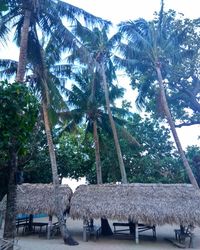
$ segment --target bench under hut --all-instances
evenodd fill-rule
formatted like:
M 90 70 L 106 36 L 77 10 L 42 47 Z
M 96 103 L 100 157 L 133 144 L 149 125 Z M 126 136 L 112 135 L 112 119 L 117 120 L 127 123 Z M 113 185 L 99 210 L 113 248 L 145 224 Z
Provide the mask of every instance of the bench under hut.
M 150 226 L 169 224 L 175 224 L 187 226 L 188 225 L 200 226 L 200 191 L 196 189 L 190 184 L 109 184 L 104 184 L 102 185 L 82 185 L 77 188 L 71 200 L 70 209 L 70 216 L 74 219 L 83 219 L 83 221 L 93 219 L 105 218 L 121 222 L 126 221 L 126 222 L 130 221 L 136 223 L 135 239 L 138 244 L 138 227 L 139 223 Z
M 54 199 L 54 191 L 53 184 L 29 184 L 24 184 L 17 186 L 17 191 L 16 210 L 17 214 L 25 214 L 29 215 L 29 219 L 27 222 L 27 218 L 19 219 L 16 222 L 17 232 L 19 227 L 23 227 L 23 230 L 27 229 L 27 223 L 29 228 L 34 228 L 38 227 L 40 231 L 45 228 L 46 232 L 48 228 L 48 238 L 52 227 L 52 216 L 56 214 L 56 209 Z M 73 193 L 71 189 L 68 185 L 60 185 L 59 190 L 60 200 L 62 204 L 61 206 L 64 213 L 69 210 L 70 202 L 71 197 Z M 47 214 L 49 217 L 49 223 L 35 223 L 35 225 L 32 221 L 32 216 L 38 214 Z M 3 200 L 5 207 L 5 197 Z

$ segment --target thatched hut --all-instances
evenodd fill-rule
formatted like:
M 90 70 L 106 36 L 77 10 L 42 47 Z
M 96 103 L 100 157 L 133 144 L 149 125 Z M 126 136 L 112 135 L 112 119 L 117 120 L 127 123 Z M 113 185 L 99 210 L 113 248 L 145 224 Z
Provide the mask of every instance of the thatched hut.
M 50 240 L 50 234 L 52 228 L 52 216 L 56 214 L 56 210 L 54 196 L 54 189 L 52 184 L 23 184 L 17 186 L 16 210 L 17 214 L 29 214 L 29 222 L 26 221 L 26 223 L 29 223 L 29 229 L 32 230 L 32 224 L 35 228 L 36 226 L 40 227 L 40 232 L 43 226 L 46 227 L 47 232 L 47 236 Z M 63 213 L 69 210 L 70 202 L 71 197 L 73 193 L 71 189 L 68 185 L 60 185 L 59 189 L 59 193 L 61 204 L 61 206 Z M 49 215 L 49 223 L 33 223 L 33 216 L 31 215 L 38 214 L 43 213 Z M 2 212 L 6 210 L 6 195 L 0 203 L 0 220 L 2 217 Z M 24 228 L 24 221 L 20 225 L 19 218 L 16 225 L 18 233 L 18 227 L 23 226 Z
M 71 200 L 70 211 L 71 217 L 75 219 L 87 219 L 94 218 L 92 219 L 105 218 L 120 221 L 126 221 L 130 220 L 135 222 L 144 223 L 150 225 L 177 224 L 187 225 L 191 224 L 200 226 L 200 191 L 195 189 L 192 185 L 186 184 L 122 184 L 118 185 L 114 184 L 106 184 L 102 185 L 82 185 L 77 188 Z
M 27 184 L 18 185 L 17 188 L 17 214 L 21 213 L 26 214 L 34 214 L 45 213 L 49 215 L 54 215 L 56 211 L 54 199 L 54 192 L 53 185 L 51 184 L 29 184 L 25 183 Z M 62 204 L 61 206 L 64 213 L 68 208 L 69 210 L 70 201 L 71 195 L 72 197 L 72 192 L 71 188 L 67 185 L 61 185 L 59 188 L 59 194 L 61 199 L 60 199 Z M 7 209 L 6 208 L 5 196 L 0 205 L 1 210 Z

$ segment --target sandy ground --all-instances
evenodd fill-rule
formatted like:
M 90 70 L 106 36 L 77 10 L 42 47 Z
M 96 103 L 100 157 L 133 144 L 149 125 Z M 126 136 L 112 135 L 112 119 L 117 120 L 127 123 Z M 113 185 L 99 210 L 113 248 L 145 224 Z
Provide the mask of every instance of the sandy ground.
M 43 237 L 39 237 L 38 234 L 32 235 L 23 235 L 20 233 L 17 237 L 18 243 L 21 247 L 21 250 L 62 250 L 70 248 L 76 250 L 122 250 L 158 250 L 156 249 L 164 250 L 179 249 L 168 241 L 165 239 L 168 238 L 174 239 L 174 229 L 179 227 L 175 225 L 171 226 L 168 225 L 156 228 L 157 236 L 157 241 L 153 241 L 151 236 L 152 234 L 150 231 L 146 232 L 146 236 L 140 238 L 139 246 L 135 244 L 134 240 L 117 239 L 112 237 L 105 237 L 101 236 L 96 242 L 92 237 L 88 242 L 84 242 L 82 238 L 82 221 L 68 219 L 67 224 L 74 238 L 79 242 L 79 246 L 72 246 L 64 245 L 61 237 L 57 236 L 53 239 L 47 240 L 45 236 Z M 194 233 L 195 234 L 194 241 L 194 249 L 200 249 L 200 228 L 195 228 Z M 0 229 L 0 236 L 4 232 Z M 96 225 L 100 222 L 95 221 Z M 112 226 L 112 222 L 110 222 L 111 228 Z M 44 217 L 42 220 L 45 221 Z M 41 220 L 42 219 L 36 219 Z

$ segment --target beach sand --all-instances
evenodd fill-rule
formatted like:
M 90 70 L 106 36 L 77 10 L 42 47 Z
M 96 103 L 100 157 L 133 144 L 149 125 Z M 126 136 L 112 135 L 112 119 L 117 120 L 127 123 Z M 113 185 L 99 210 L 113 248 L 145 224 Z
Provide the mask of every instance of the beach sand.
M 167 238 L 174 239 L 174 229 L 179 227 L 175 225 L 173 226 L 167 225 L 156 228 L 157 236 L 157 240 L 155 241 L 152 240 L 152 232 L 150 231 L 144 233 L 148 236 L 140 237 L 140 241 L 137 246 L 134 240 L 128 239 L 121 239 L 117 238 L 100 236 L 100 238 L 95 241 L 93 238 L 90 238 L 88 242 L 83 242 L 82 231 L 82 221 L 78 220 L 73 220 L 69 218 L 67 221 L 67 225 L 75 240 L 79 241 L 79 245 L 75 246 L 69 246 L 64 244 L 60 236 L 55 236 L 54 239 L 47 240 L 45 236 L 39 237 L 38 234 L 32 235 L 23 235 L 20 233 L 17 237 L 18 243 L 21 247 L 21 250 L 62 250 L 72 248 L 75 250 L 122 250 L 120 249 L 127 250 L 164 250 L 179 249 L 170 242 L 165 239 Z M 195 228 L 194 233 L 194 249 L 200 249 L 200 228 Z M 95 220 L 95 224 L 99 224 L 99 222 Z M 1 236 L 3 232 L 1 228 L 0 234 Z M 110 222 L 111 228 L 112 226 L 112 222 Z M 41 218 L 36 220 L 41 221 Z M 42 220 L 47 220 L 44 217 Z

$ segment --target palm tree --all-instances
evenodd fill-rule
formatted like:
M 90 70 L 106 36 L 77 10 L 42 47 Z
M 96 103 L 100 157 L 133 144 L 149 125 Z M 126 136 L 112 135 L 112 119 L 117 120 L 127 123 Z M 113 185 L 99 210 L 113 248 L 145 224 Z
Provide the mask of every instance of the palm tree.
M 97 183 L 102 184 L 103 183 L 102 176 L 102 168 L 100 156 L 99 138 L 98 131 L 98 124 L 101 120 L 102 116 L 102 111 L 99 107 L 99 101 L 96 100 L 96 94 L 95 89 L 99 87 L 95 77 L 91 76 L 87 71 L 81 73 L 83 74 L 76 74 L 74 79 L 78 84 L 78 86 L 75 84 L 72 85 L 72 91 L 69 92 L 68 101 L 69 105 L 74 105 L 72 106 L 77 107 L 71 111 L 76 120 L 78 114 L 80 122 L 84 115 L 87 123 L 86 132 L 92 132 L 94 140 L 95 148 L 96 169 Z
M 54 198 L 56 206 L 56 213 L 58 220 L 61 233 L 65 244 L 74 245 L 79 244 L 72 237 L 67 227 L 65 222 L 64 217 L 59 199 L 59 185 L 60 185 L 57 165 L 56 156 L 51 130 L 51 123 L 49 115 L 54 110 L 56 105 L 56 110 L 63 108 L 66 108 L 65 102 L 63 100 L 62 96 L 57 88 L 60 83 L 54 75 L 50 73 L 48 61 L 45 60 L 45 58 L 51 60 L 50 63 L 52 63 L 52 57 L 45 57 L 45 52 L 41 46 L 38 39 L 36 31 L 32 34 L 35 39 L 31 40 L 32 41 L 29 45 L 27 49 L 28 54 L 28 58 L 33 68 L 33 77 L 29 78 L 29 81 L 36 86 L 37 89 L 40 90 L 42 107 L 45 130 L 47 138 L 47 142 L 49 150 L 49 154 L 51 163 L 51 167 L 53 180 L 54 192 Z M 35 51 L 36 52 L 35 57 L 31 56 L 29 59 L 29 55 L 32 55 L 32 48 L 36 48 Z
M 37 61 L 31 62 L 32 66 L 30 67 L 34 70 L 34 74 L 27 77 L 27 80 L 29 84 L 38 90 L 41 97 L 42 107 L 43 113 L 43 117 L 49 150 L 49 153 L 51 162 L 54 190 L 55 195 L 54 197 L 56 205 L 57 211 L 57 215 L 62 235 L 65 243 L 70 245 L 74 245 L 78 243 L 72 238 L 66 226 L 61 207 L 60 209 L 60 204 L 58 192 L 59 184 L 59 178 L 57 168 L 56 158 L 54 146 L 51 131 L 51 123 L 49 117 L 49 113 L 56 113 L 55 109 L 57 110 L 64 106 L 66 110 L 66 105 L 62 98 L 61 94 L 57 88 L 58 80 L 55 76 L 48 71 L 43 62 L 43 52 L 41 47 L 41 51 L 42 52 L 38 51 L 37 56 Z M 15 66 L 17 66 L 17 62 L 11 61 L 9 65 L 9 60 L 1 60 L 0 66 L 3 67 L 10 65 L 11 69 L 7 68 L 1 72 L 5 74 L 7 72 L 11 74 L 16 73 L 17 69 Z M 4 231 L 4 235 L 8 237 L 11 232 Z M 13 236 L 16 229 L 13 226 Z M 17 169 L 17 165 L 15 162 L 15 172 Z M 15 212 L 14 214 L 14 226 L 15 224 Z M 34 47 L 40 48 L 39 44 Z M 28 53 L 30 48 L 28 46 Z M 9 215 L 12 216 L 12 214 Z
M 62 130 L 67 130 L 69 131 L 74 128 L 75 125 L 86 121 L 86 134 L 89 132 L 93 134 L 94 143 L 95 147 L 96 171 L 97 177 L 97 183 L 102 185 L 102 173 L 100 156 L 99 135 L 99 131 L 104 130 L 110 134 L 109 123 L 109 118 L 105 110 L 104 104 L 105 102 L 104 94 L 103 90 L 101 86 L 100 78 L 98 73 L 92 75 L 88 70 L 84 69 L 83 70 L 75 73 L 71 73 L 70 79 L 75 81 L 72 85 L 71 90 L 67 90 L 68 98 L 68 106 L 73 108 L 69 111 L 63 112 L 59 115 L 61 115 L 64 122 L 68 121 Z M 123 90 L 113 85 L 112 88 L 112 92 L 110 96 L 111 100 L 112 101 L 122 94 Z
M 174 58 L 176 54 L 176 47 L 179 46 L 176 31 L 172 33 L 165 33 L 165 26 L 169 20 L 167 18 L 163 13 L 163 1 L 161 1 L 161 8 L 159 18 L 156 22 L 149 22 L 143 19 L 141 19 L 134 21 L 123 22 L 119 25 L 121 33 L 125 34 L 125 35 L 128 40 L 128 44 L 121 46 L 121 51 L 124 56 L 124 59 L 118 60 L 121 64 L 127 68 L 127 70 L 130 74 L 134 71 L 140 72 L 142 68 L 142 70 L 150 68 L 154 68 L 157 78 L 158 85 L 161 101 L 162 108 L 169 124 L 172 133 L 184 166 L 186 170 L 191 183 L 198 189 L 198 185 L 187 160 L 179 139 L 175 126 L 167 101 L 166 96 L 166 92 L 163 79 L 162 72 L 162 60 L 168 59 L 168 55 L 172 53 Z
M 111 58 L 112 54 L 112 50 L 114 49 L 116 44 L 120 39 L 121 36 L 119 34 L 115 35 L 109 39 L 107 35 L 107 27 L 105 27 L 101 30 L 95 27 L 92 31 L 79 25 L 77 25 L 73 30 L 76 36 L 80 37 L 82 45 L 79 49 L 74 51 L 74 55 L 72 55 L 71 60 L 79 58 L 80 62 L 88 65 L 89 69 L 93 72 L 99 72 L 101 79 L 102 85 L 104 90 L 106 106 L 114 139 L 116 149 L 119 163 L 122 180 L 122 183 L 127 183 L 127 178 L 121 150 L 114 120 L 112 114 L 110 106 L 109 92 L 108 81 L 111 82 L 116 78 L 115 69 L 112 62 Z
M 20 46 L 19 62 L 16 79 L 18 81 L 23 82 L 24 78 L 26 62 L 27 58 L 27 47 L 29 36 L 29 31 L 35 28 L 36 24 L 42 32 L 46 39 L 51 39 L 53 44 L 59 46 L 59 51 L 76 46 L 76 39 L 72 34 L 69 28 L 64 25 L 62 19 L 66 18 L 70 23 L 72 25 L 78 23 L 78 18 L 83 18 L 87 25 L 100 24 L 108 25 L 110 23 L 102 19 L 98 18 L 79 8 L 67 3 L 60 0 L 56 1 L 50 0 L 11 0 L 8 5 L 8 11 L 2 14 L 0 18 L 0 32 L 1 40 L 4 39 L 9 32 L 11 26 L 12 32 L 15 26 L 15 38 Z

